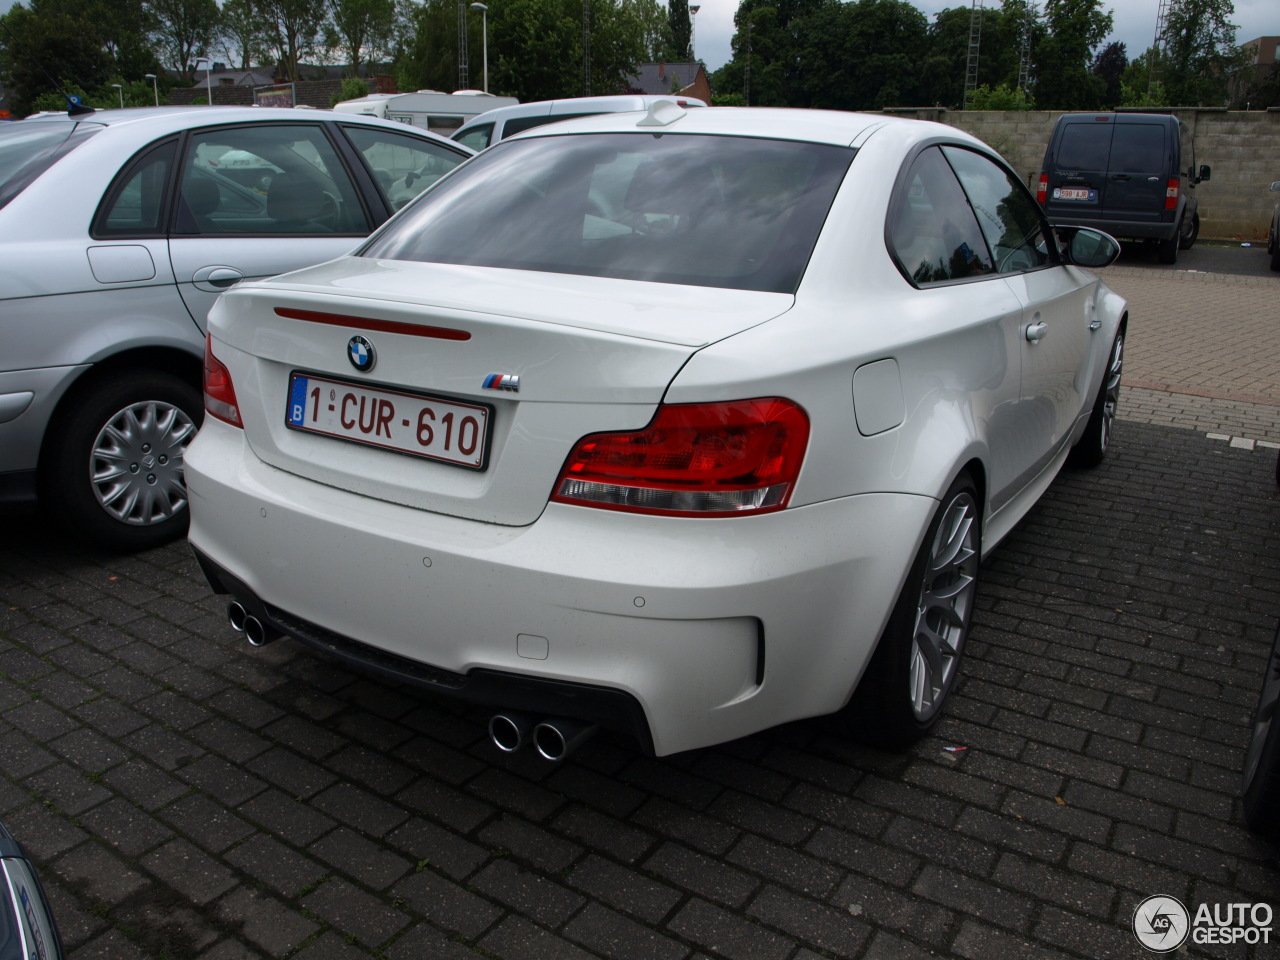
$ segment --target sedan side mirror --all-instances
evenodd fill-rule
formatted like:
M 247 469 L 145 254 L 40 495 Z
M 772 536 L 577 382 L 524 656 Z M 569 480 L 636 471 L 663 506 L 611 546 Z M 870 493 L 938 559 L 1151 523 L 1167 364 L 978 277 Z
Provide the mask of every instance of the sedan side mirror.
M 1091 269 L 1096 269 L 1108 266 L 1118 258 L 1121 249 L 1119 242 L 1105 232 L 1090 228 L 1074 226 L 1061 226 L 1055 228 L 1059 241 L 1061 250 L 1068 263 Z
M 1271 192 L 1280 192 L 1280 181 L 1273 181 L 1269 188 Z
M 1211 170 L 1209 165 L 1202 165 L 1199 169 L 1198 181 L 1209 181 Z

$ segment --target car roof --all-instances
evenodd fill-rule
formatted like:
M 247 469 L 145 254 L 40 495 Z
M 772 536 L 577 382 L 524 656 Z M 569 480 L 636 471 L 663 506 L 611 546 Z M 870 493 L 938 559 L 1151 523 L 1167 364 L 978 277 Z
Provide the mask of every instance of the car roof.
M 470 154 L 473 150 L 439 135 L 402 123 L 359 114 L 339 114 L 326 110 L 315 110 L 242 106 L 181 105 L 100 110 L 72 117 L 65 113 L 45 113 L 16 122 L 23 124 L 40 123 L 75 122 L 100 125 L 111 128 L 139 128 L 157 136 L 194 127 L 221 124 L 277 122 L 317 123 L 321 121 L 382 128 L 404 133 L 408 131 Z
M 909 140 L 941 138 L 983 146 L 980 140 L 954 127 L 932 122 L 876 114 L 791 108 L 713 107 L 667 112 L 675 118 L 663 125 L 650 125 L 643 122 L 656 112 L 661 119 L 662 108 L 655 106 L 644 112 L 606 113 L 566 120 L 513 135 L 509 140 L 588 133 L 638 132 L 656 134 L 697 134 L 797 140 L 844 146 L 858 146 L 877 131 L 891 129 Z

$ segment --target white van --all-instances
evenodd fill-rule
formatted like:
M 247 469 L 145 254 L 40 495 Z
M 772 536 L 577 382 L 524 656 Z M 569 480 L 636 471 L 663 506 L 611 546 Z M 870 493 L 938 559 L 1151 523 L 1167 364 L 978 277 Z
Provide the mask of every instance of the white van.
M 648 110 L 655 101 L 670 100 L 686 108 L 708 106 L 703 100 L 671 94 L 657 95 L 625 95 L 559 99 L 533 102 L 511 106 L 498 106 L 471 119 L 451 135 L 452 139 L 478 152 L 510 135 L 544 124 L 595 114 Z
M 447 137 L 455 133 L 468 119 L 494 109 L 519 104 L 518 98 L 501 97 L 474 90 L 462 90 L 450 94 L 432 90 L 422 90 L 412 93 L 386 94 L 374 94 L 336 104 L 333 109 L 338 112 L 366 115 L 402 122 Z

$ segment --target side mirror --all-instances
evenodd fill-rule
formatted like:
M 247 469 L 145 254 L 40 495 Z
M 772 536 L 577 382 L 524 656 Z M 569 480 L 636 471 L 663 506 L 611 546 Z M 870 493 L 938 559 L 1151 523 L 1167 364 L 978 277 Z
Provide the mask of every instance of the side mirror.
M 1201 165 L 1199 170 L 1198 181 L 1210 181 L 1211 168 L 1207 165 Z
M 1271 192 L 1280 192 L 1280 181 L 1274 181 L 1269 188 Z
M 1118 258 L 1121 249 L 1119 242 L 1108 234 L 1091 228 L 1072 226 L 1055 227 L 1061 250 L 1068 263 L 1091 269 L 1096 269 L 1108 266 Z

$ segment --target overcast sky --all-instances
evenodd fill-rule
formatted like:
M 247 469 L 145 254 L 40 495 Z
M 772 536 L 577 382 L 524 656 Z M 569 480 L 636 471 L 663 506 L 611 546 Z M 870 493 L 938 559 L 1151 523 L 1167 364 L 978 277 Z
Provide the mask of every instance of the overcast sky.
M 718 69 L 731 58 L 730 42 L 734 32 L 733 18 L 738 6 L 738 0 L 690 0 L 690 5 L 701 3 L 699 12 L 695 16 L 695 55 L 704 61 L 709 71 Z M 1128 58 L 1134 59 L 1150 46 L 1154 38 L 1159 0 L 1114 0 L 1108 5 L 1113 13 L 1113 35 L 1108 39 L 1126 43 Z M 1240 43 L 1262 36 L 1280 35 L 1280 5 L 1274 0 L 1235 0 L 1233 21 L 1238 27 L 1236 42 Z M 972 0 L 914 0 L 914 5 L 933 21 L 933 14 L 947 8 L 969 7 Z M 986 0 L 986 7 L 999 8 L 999 0 Z
M 692 0 L 691 4 L 700 3 L 700 10 L 695 16 L 695 55 L 705 62 L 710 72 L 724 65 L 731 57 L 730 42 L 734 31 L 733 18 L 738 6 L 738 0 Z M 1137 57 L 1153 42 L 1159 0 L 1113 0 L 1114 32 L 1110 39 L 1126 43 L 1129 59 Z M 1238 26 L 1237 43 L 1263 36 L 1280 35 L 1280 5 L 1274 0 L 1235 0 L 1233 22 Z M 971 0 L 916 0 L 915 4 L 932 22 L 932 15 L 945 8 L 970 5 Z M 8 10 L 15 0 L 0 0 L 0 11 Z M 1000 0 L 985 0 L 989 7 L 998 7 Z M 499 4 L 503 0 L 490 0 Z

